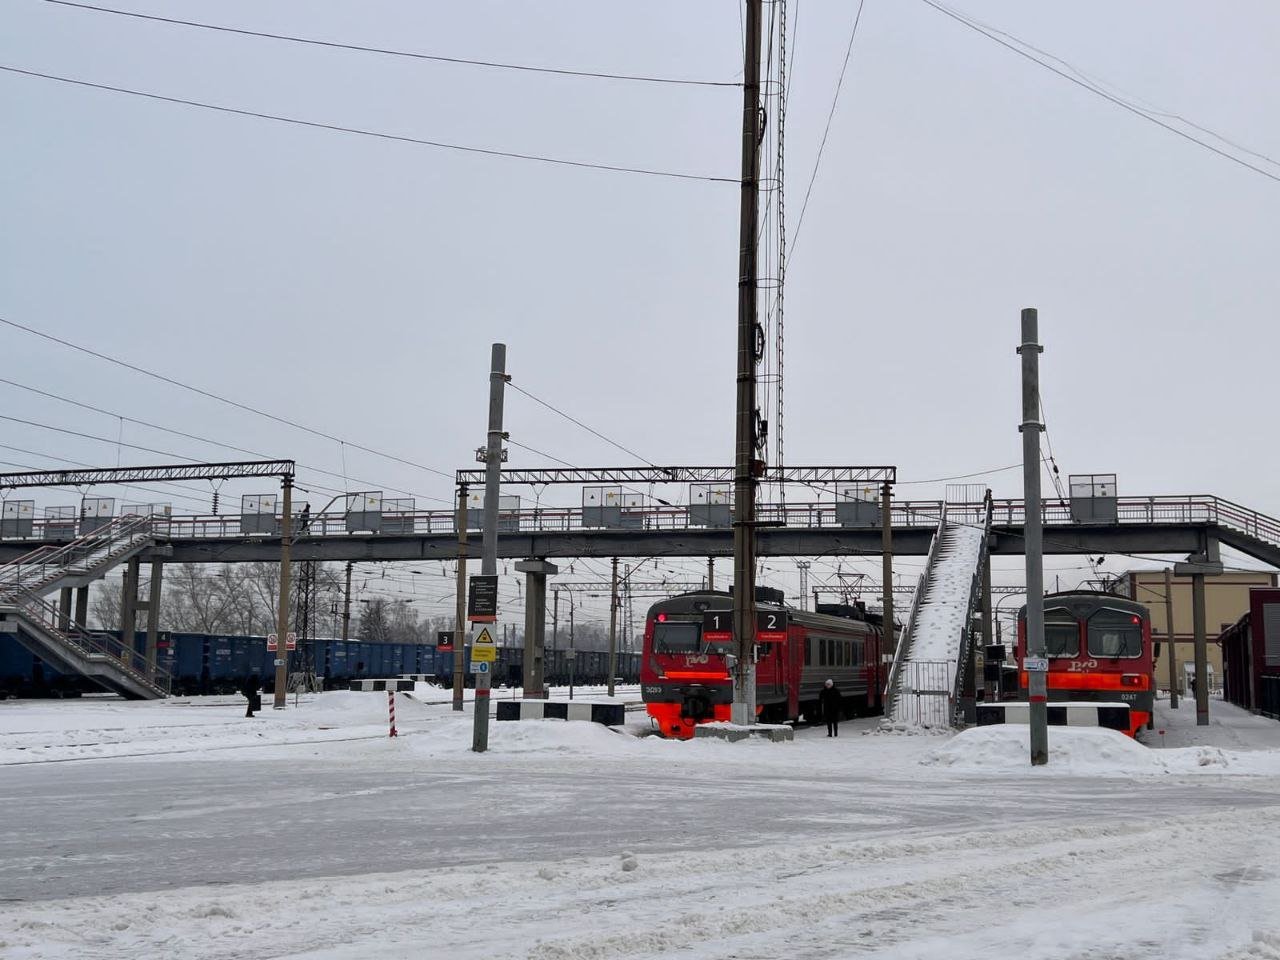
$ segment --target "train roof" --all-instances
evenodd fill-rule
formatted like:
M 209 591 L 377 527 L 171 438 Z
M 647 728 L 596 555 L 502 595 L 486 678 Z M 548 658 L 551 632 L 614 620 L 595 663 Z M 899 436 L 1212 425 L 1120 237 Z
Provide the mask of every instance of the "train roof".
M 1065 607 L 1078 616 L 1087 616 L 1098 609 L 1109 608 L 1139 615 L 1149 619 L 1150 614 L 1148 607 L 1132 599 L 1115 594 L 1099 591 L 1072 590 L 1044 595 L 1045 610 L 1054 607 Z M 1026 604 L 1018 610 L 1018 619 L 1025 619 Z
M 704 590 L 681 593 L 651 604 L 649 613 L 688 614 L 701 613 L 708 610 L 732 610 L 733 595 L 727 591 Z M 861 617 L 810 612 L 793 607 L 785 603 L 773 602 L 757 597 L 755 606 L 757 610 L 785 609 L 791 622 L 817 628 L 839 629 L 848 630 L 851 626 L 860 625 L 868 632 L 876 631 L 876 626 Z

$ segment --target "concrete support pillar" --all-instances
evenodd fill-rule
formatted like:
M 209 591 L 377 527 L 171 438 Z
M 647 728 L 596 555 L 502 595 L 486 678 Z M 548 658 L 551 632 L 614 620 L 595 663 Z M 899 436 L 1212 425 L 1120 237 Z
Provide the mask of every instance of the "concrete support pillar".
M 82 626 L 87 626 L 88 612 L 89 586 L 75 588 L 74 618 L 74 622 Z
M 158 628 L 162 588 L 162 577 L 163 563 L 159 560 L 152 560 L 151 567 L 149 598 L 146 604 L 147 614 L 147 633 L 145 653 L 147 677 L 154 679 L 156 672 L 158 637 Z
M 525 617 L 523 683 L 523 699 L 540 699 L 545 696 L 544 677 L 544 664 L 546 609 L 546 576 L 558 573 L 558 566 L 545 560 L 531 559 L 516 562 L 515 570 L 526 574 L 525 597 Z
M 121 660 L 127 666 L 133 666 L 135 657 L 134 643 L 137 621 L 139 579 L 140 575 L 140 561 L 135 557 L 127 561 L 124 573 L 121 604 Z
M 1209 697 L 1205 597 L 1205 578 L 1203 574 L 1197 573 L 1192 575 L 1193 619 L 1194 641 L 1195 677 L 1196 681 L 1195 694 L 1197 726 L 1207 726 L 1209 722 Z
M 64 632 L 68 631 L 70 626 L 72 607 L 72 588 L 64 587 L 59 591 L 59 618 L 58 625 L 60 630 Z

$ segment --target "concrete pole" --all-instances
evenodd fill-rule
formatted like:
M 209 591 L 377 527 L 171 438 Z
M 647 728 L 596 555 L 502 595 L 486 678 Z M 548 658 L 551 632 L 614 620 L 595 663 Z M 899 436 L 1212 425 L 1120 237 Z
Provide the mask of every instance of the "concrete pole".
M 273 709 L 285 709 L 287 696 L 288 666 L 287 637 L 290 624 L 289 618 L 291 579 L 291 567 L 290 556 L 292 540 L 292 476 L 284 476 L 282 480 L 282 514 L 278 603 L 276 628 L 277 642 L 273 703 Z
M 569 662 L 569 699 L 574 700 L 574 672 L 576 664 L 576 651 L 574 625 L 575 601 L 572 593 L 570 593 L 569 624 L 569 635 L 570 651 L 573 655 L 568 658 Z
M 1039 383 L 1039 356 L 1043 349 L 1038 342 L 1038 315 L 1035 308 L 1026 308 L 1021 313 L 1021 344 L 1018 349 L 1022 365 L 1022 422 L 1019 428 L 1023 437 L 1025 563 L 1027 596 L 1027 655 L 1043 664 L 1046 654 L 1044 631 L 1042 529 L 1040 477 L 1041 468 L 1040 437 L 1043 425 L 1040 421 Z M 1043 765 L 1048 763 L 1047 707 L 1047 670 L 1028 670 L 1030 737 L 1030 761 L 1032 765 Z
M 611 564 L 611 593 L 608 661 L 607 695 L 613 698 L 615 691 L 614 676 L 616 672 L 618 593 L 618 559 L 614 557 Z
M 1195 649 L 1195 693 L 1197 726 L 1205 726 L 1209 725 L 1209 694 L 1207 652 L 1205 594 L 1205 575 L 1201 573 L 1193 573 L 1192 579 L 1193 624 Z
M 148 678 L 155 679 L 156 673 L 158 642 L 158 629 L 162 589 L 163 561 L 153 560 L 151 564 L 149 591 L 149 598 L 147 602 L 147 633 L 145 653 L 146 659 L 146 670 Z
M 1175 639 L 1176 633 L 1174 627 L 1172 595 L 1173 580 L 1171 568 L 1166 567 L 1164 573 L 1165 595 L 1166 632 L 1168 667 L 1168 679 L 1170 690 L 1170 709 L 1179 709 L 1175 647 Z
M 467 581 L 467 484 L 459 484 L 456 524 L 458 535 L 458 550 L 456 577 L 453 666 L 452 710 L 458 713 L 464 710 L 465 660 L 465 636 Z
M 490 391 L 486 460 L 486 480 L 483 518 L 481 571 L 483 575 L 497 575 L 497 544 L 503 426 L 504 387 L 506 383 L 505 364 L 506 344 L 494 343 L 491 350 Z M 476 674 L 473 740 L 473 752 L 487 751 L 490 703 L 491 673 Z
M 345 566 L 345 584 L 342 623 L 342 632 L 341 636 L 344 641 L 348 640 L 350 635 L 351 591 L 352 583 L 353 561 L 348 561 Z
M 553 659 L 555 653 L 558 649 L 558 604 L 559 588 L 553 590 L 552 634 L 552 645 Z
M 894 626 L 893 567 L 893 544 L 891 514 L 891 483 L 885 482 L 882 487 L 881 494 L 882 530 L 882 633 L 885 639 L 885 653 L 896 649 L 896 635 Z
M 708 557 L 707 564 L 707 587 L 708 591 L 715 591 L 714 557 Z
M 755 577 L 756 415 L 758 307 L 758 226 L 760 145 L 761 141 L 760 78 L 762 0 L 746 0 L 743 105 L 738 300 L 734 502 L 733 519 L 734 575 L 733 626 L 737 647 L 731 720 L 743 726 L 755 723 Z

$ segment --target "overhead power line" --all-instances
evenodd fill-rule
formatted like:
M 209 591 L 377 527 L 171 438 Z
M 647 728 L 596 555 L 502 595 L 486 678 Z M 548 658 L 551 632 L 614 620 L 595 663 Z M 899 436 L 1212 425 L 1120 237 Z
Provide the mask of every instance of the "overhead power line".
M 452 481 L 455 477 L 451 473 L 361 445 L 288 419 L 171 378 L 126 361 L 110 356 L 6 318 L 0 317 L 0 323 L 16 329 L 165 383 L 259 416 L 324 439 L 339 443 L 388 460 L 436 474 Z
M 1036 48 L 1012 35 L 986 26 L 935 0 L 920 0 L 938 12 L 1037 65 L 1133 114 L 1221 157 L 1279 183 L 1280 176 L 1212 144 L 1162 119 L 1153 111 L 1147 110 L 1043 59 L 1036 56 L 1030 51 Z M 1211 135 L 1226 142 L 1230 142 L 1216 134 Z M 1049 54 L 1042 55 L 1063 62 Z M 1269 157 L 1265 157 L 1269 162 L 1278 163 Z
M 204 437 L 125 415 L 90 404 L 23 384 L 0 376 L 0 384 L 4 384 L 122 421 L 187 439 L 263 459 L 273 459 L 272 455 Z M 368 486 L 379 486 L 379 484 L 333 471 L 298 462 L 298 466 L 312 472 Z M 448 503 L 453 501 L 442 498 L 428 496 L 384 485 L 386 489 L 418 498 Z M 332 492 L 345 492 L 312 483 L 312 486 Z
M 834 115 L 836 110 L 858 30 L 865 0 L 860 0 L 855 15 L 845 55 L 814 164 L 791 241 L 791 253 L 793 254 L 823 156 Z
M 562 410 L 532 394 L 515 383 L 510 381 L 509 386 L 530 399 L 583 429 L 621 451 L 635 458 L 652 467 L 658 467 L 652 461 L 631 450 Z
M 737 179 L 622 165 L 609 164 L 494 149 L 419 138 L 242 109 L 51 74 L 0 64 L 0 71 L 73 85 L 223 113 L 384 140 L 412 144 L 456 152 L 527 161 L 566 167 L 694 181 L 738 183 Z
M 739 88 L 741 83 L 734 81 L 719 81 L 619 73 L 550 67 L 429 54 L 252 30 L 224 25 L 166 17 L 65 0 L 45 0 L 55 5 L 161 23 L 195 28 L 219 32 L 328 48 L 451 64 L 574 77 L 658 84 L 719 88 Z

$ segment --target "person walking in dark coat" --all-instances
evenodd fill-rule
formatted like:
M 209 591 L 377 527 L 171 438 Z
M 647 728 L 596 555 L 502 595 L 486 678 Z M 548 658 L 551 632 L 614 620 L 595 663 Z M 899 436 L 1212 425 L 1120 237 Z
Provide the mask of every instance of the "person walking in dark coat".
M 838 727 L 843 707 L 843 699 L 839 690 L 835 685 L 833 680 L 829 678 L 825 682 L 819 698 L 822 715 L 826 721 L 828 737 L 838 736 Z
M 247 700 L 246 718 L 252 718 L 257 710 L 261 710 L 261 698 L 259 692 L 260 682 L 259 677 L 255 674 L 246 678 L 240 689 L 241 694 L 245 696 Z

